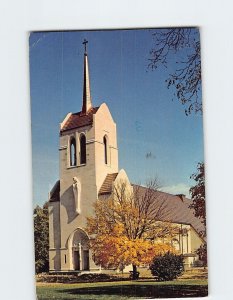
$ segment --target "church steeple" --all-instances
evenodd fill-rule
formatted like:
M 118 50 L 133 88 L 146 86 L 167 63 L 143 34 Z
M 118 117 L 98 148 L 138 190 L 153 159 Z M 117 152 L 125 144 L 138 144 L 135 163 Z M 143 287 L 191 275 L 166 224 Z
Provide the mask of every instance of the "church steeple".
M 83 90 L 83 98 L 82 113 L 85 114 L 89 111 L 90 108 L 92 108 L 91 96 L 90 89 L 90 85 L 89 72 L 88 63 L 87 48 L 87 44 L 88 42 L 85 38 L 83 43 L 85 51 L 84 52 L 84 73 Z

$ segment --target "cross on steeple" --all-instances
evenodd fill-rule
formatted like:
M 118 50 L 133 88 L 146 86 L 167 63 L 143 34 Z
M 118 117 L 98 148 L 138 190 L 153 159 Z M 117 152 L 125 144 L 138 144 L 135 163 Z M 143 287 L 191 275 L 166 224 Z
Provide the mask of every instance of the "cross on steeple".
M 87 52 L 87 44 L 88 42 L 85 38 L 83 42 L 85 53 L 86 55 Z

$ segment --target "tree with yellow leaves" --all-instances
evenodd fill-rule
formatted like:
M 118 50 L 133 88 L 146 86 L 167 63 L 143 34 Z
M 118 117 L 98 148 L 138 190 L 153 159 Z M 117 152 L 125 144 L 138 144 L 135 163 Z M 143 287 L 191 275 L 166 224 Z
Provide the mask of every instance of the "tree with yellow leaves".
M 133 268 L 133 279 L 136 279 L 137 270 L 137 266 L 144 264 L 149 264 L 155 256 L 175 251 L 172 247 L 170 242 L 172 238 L 177 233 L 177 229 L 169 220 L 169 214 L 166 208 L 165 199 L 157 201 L 161 194 L 158 190 L 158 186 L 157 179 L 149 182 L 146 188 L 142 194 L 139 186 L 132 187 L 127 181 L 121 181 L 114 185 L 112 195 L 98 200 L 94 205 L 94 216 L 87 218 L 87 231 L 93 238 L 91 246 L 95 263 L 105 268 L 120 268 L 132 264 Z M 160 221 L 162 216 L 166 218 L 167 222 Z

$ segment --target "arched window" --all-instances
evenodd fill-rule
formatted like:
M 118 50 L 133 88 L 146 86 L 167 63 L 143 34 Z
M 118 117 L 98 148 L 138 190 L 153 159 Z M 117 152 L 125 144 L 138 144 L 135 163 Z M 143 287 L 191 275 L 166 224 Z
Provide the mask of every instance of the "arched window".
M 74 137 L 72 137 L 70 141 L 70 166 L 76 166 L 76 141 Z
M 86 138 L 84 134 L 83 133 L 80 137 L 80 164 L 86 164 Z
M 108 164 L 108 149 L 107 138 L 105 135 L 103 139 L 104 149 L 104 158 L 105 164 Z

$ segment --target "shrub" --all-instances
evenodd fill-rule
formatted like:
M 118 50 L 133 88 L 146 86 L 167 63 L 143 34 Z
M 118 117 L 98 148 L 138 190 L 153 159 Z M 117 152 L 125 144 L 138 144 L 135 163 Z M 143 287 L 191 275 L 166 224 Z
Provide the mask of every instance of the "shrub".
M 150 269 L 153 276 L 159 281 L 170 281 L 175 279 L 183 273 L 184 269 L 183 256 L 181 255 L 176 255 L 169 252 L 162 256 L 163 255 L 161 255 L 154 258 L 152 264 L 150 265 Z
M 55 283 L 78 283 L 101 282 L 118 281 L 122 279 L 108 274 L 100 273 L 88 273 L 79 275 L 78 273 L 71 273 L 71 274 L 64 272 L 62 273 L 58 272 L 60 273 L 48 274 L 41 274 L 36 277 L 37 282 Z
M 101 273 L 100 274 L 96 273 L 88 273 L 86 274 L 82 274 L 78 276 L 78 281 L 83 282 L 88 282 L 109 281 L 111 280 L 111 276 L 107 274 Z
M 43 259 L 39 259 L 35 261 L 35 268 L 36 274 L 42 273 L 43 272 L 47 272 L 49 269 L 49 265 L 48 261 L 44 261 Z
M 202 264 L 205 268 L 207 265 L 207 245 L 205 242 L 205 244 L 200 246 L 197 250 L 196 253 L 198 254 L 199 258 L 199 259 L 202 263 Z

